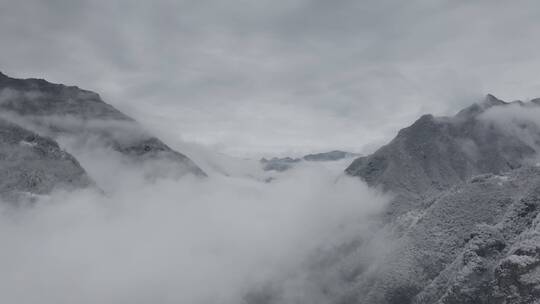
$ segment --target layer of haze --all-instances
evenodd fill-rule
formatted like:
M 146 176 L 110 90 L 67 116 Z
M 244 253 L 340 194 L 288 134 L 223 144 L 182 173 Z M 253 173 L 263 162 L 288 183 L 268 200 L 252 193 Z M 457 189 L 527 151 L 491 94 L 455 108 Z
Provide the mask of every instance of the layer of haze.
M 204 167 L 210 177 L 203 179 L 185 177 L 180 180 L 168 179 L 148 180 L 145 176 L 154 169 L 125 162 L 119 155 L 95 146 L 73 146 L 66 138 L 59 142 L 74 154 L 103 191 L 84 190 L 68 193 L 60 191 L 40 198 L 34 205 L 14 208 L 11 204 L 0 203 L 0 303 L 32 304 L 92 303 L 115 304 L 153 303 L 232 304 L 243 303 L 245 296 L 274 282 L 279 282 L 280 293 L 285 303 L 300 299 L 304 302 L 317 303 L 325 300 L 307 292 L 313 282 L 305 277 L 305 265 L 316 252 L 324 252 L 367 233 L 370 220 L 384 205 L 386 200 L 357 179 L 344 176 L 342 171 L 346 163 L 300 165 L 294 170 L 280 174 L 270 184 L 257 177 L 265 175 L 248 161 L 219 158 L 209 161 L 229 175 Z M 206 159 L 212 158 L 213 153 L 207 152 Z
M 109 102 L 153 128 L 170 132 L 171 136 L 190 142 L 211 146 L 225 153 L 238 155 L 287 154 L 339 149 L 361 152 L 371 150 L 387 140 L 401 127 L 410 123 L 422 113 L 450 114 L 489 92 L 507 100 L 532 98 L 539 95 L 540 43 L 538 39 L 540 6 L 535 0 L 492 1 L 416 0 L 412 1 L 384 0 L 355 1 L 351 0 L 221 1 L 162 0 L 145 2 L 121 1 L 0 0 L 0 37 L 2 44 L 0 70 L 12 76 L 44 78 L 97 91 Z

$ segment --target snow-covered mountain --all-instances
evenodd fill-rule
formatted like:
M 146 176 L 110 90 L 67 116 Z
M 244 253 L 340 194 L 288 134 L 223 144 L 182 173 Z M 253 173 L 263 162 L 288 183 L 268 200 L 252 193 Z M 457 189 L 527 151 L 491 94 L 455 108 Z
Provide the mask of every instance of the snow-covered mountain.
M 537 161 L 540 144 L 540 108 L 537 101 L 508 103 L 489 95 L 483 101 L 474 104 L 451 117 L 438 117 L 424 115 L 409 127 L 402 129 L 392 141 L 370 155 L 357 158 L 345 171 L 347 175 L 356 176 L 393 197 L 369 233 L 359 232 L 357 236 L 314 257 L 303 274 L 310 283 L 298 303 L 374 304 L 396 304 L 537 303 L 540 296 L 540 166 Z M 250 297 L 249 304 L 289 303 L 283 299 L 288 292 L 287 283 L 272 282 L 272 288 Z
M 371 155 L 357 159 L 345 170 L 348 174 L 362 178 L 371 186 L 380 187 L 386 191 L 391 191 L 398 196 L 389 211 L 398 216 L 415 209 L 424 207 L 426 201 L 439 195 L 443 191 L 466 181 L 473 176 L 486 173 L 496 174 L 514 169 L 533 162 L 537 152 L 536 146 L 540 143 L 540 131 L 538 121 L 523 121 L 518 117 L 505 126 L 501 124 L 504 117 L 510 117 L 516 111 L 540 111 L 537 102 L 522 103 L 522 102 L 507 103 L 489 94 L 482 102 L 473 104 L 452 117 L 435 117 L 431 115 L 424 115 L 410 126 L 401 130 L 394 139 Z M 517 128 L 524 134 L 520 137 L 512 131 Z M 491 114 L 500 114 L 500 118 Z
M 48 137 L 44 137 L 0 118 L 0 195 L 2 199 L 13 200 L 25 197 L 29 198 L 33 195 L 45 194 L 57 187 L 76 188 L 91 186 L 92 182 L 89 176 L 74 157 L 60 148 L 56 142 Z
M 540 218 L 538 214 L 540 203 L 540 169 L 537 164 L 540 141 L 540 108 L 537 101 L 508 103 L 489 95 L 484 100 L 465 109 L 452 117 L 423 116 L 409 127 L 404 129 L 388 144 L 369 156 L 358 158 L 345 170 L 349 174 L 361 178 L 373 187 L 378 187 L 394 195 L 383 217 L 384 230 L 389 231 L 389 244 L 393 248 L 371 265 L 356 265 L 361 271 L 349 279 L 350 285 L 342 297 L 344 303 L 534 303 L 540 296 Z
M 55 186 L 72 187 L 86 186 L 91 180 L 77 160 L 58 145 L 57 141 L 66 141 L 79 149 L 98 147 L 120 155 L 129 161 L 140 166 L 146 163 L 160 164 L 164 171 L 175 176 L 180 176 L 189 173 L 199 176 L 207 175 L 185 155 L 172 149 L 160 140 L 147 132 L 134 120 L 103 101 L 98 94 L 71 86 L 50 83 L 42 79 L 15 79 L 0 73 L 0 111 L 2 138 L 2 177 L 0 184 L 1 192 L 7 196 L 21 192 L 40 194 L 50 192 Z

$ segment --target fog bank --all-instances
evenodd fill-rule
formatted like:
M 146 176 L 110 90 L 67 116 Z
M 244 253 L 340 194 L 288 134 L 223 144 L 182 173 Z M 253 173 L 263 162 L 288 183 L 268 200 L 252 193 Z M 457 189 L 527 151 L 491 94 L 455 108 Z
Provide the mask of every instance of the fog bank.
M 31 207 L 15 208 L 3 204 L 0 216 L 0 242 L 3 248 L 0 252 L 0 303 L 48 303 L 241 303 L 246 294 L 269 281 L 278 280 L 286 285 L 289 278 L 297 285 L 289 291 L 291 298 L 304 291 L 297 284 L 310 284 L 298 279 L 302 267 L 315 250 L 328 249 L 366 231 L 369 219 L 383 207 L 386 200 L 357 179 L 343 176 L 340 170 L 320 164 L 309 164 L 284 173 L 270 183 L 247 177 L 225 176 L 213 171 L 207 179 L 190 178 L 149 180 L 147 171 L 154 168 L 142 168 L 124 162 L 113 153 L 98 149 L 88 150 L 70 148 L 103 191 L 87 190 L 68 192 L 58 191 L 49 196 L 42 197 Z

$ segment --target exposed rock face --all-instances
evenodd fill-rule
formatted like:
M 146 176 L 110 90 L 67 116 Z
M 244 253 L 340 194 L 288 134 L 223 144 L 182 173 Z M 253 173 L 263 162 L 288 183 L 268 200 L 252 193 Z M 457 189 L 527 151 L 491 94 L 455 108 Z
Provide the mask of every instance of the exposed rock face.
M 522 137 L 506 132 L 484 117 L 489 109 L 513 107 L 530 107 L 537 111 L 537 103 L 507 103 L 488 95 L 485 101 L 463 110 L 453 117 L 436 118 L 430 115 L 423 116 L 411 126 L 400 131 L 396 138 L 373 154 L 356 160 L 346 169 L 346 173 L 363 178 L 371 185 L 396 194 L 384 219 L 386 231 L 393 231 L 392 250 L 370 265 L 356 265 L 363 269 L 350 280 L 352 286 L 343 291 L 336 303 L 401 303 L 442 303 L 448 304 L 475 303 L 537 303 L 540 298 L 540 167 L 535 165 L 540 133 L 537 125 L 514 120 L 520 132 L 525 132 L 528 136 Z
M 53 84 L 41 79 L 13 79 L 0 73 L 0 108 L 5 119 L 9 119 L 38 133 L 55 138 L 61 136 L 69 136 L 82 142 L 93 140 L 120 153 L 137 162 L 160 161 L 167 161 L 169 167 L 174 167 L 178 176 L 189 173 L 199 176 L 207 175 L 186 156 L 172 149 L 157 138 L 147 133 L 131 118 L 122 113 L 110 105 L 102 101 L 99 95 L 93 92 L 80 89 L 74 86 L 66 86 L 59 84 Z
M 86 187 L 94 184 L 74 157 L 61 149 L 56 142 L 49 138 L 44 137 L 1 119 L 0 120 L 0 198 L 4 200 L 15 200 L 20 198 L 29 197 L 34 194 L 47 194 L 55 188 L 64 188 L 69 189 Z

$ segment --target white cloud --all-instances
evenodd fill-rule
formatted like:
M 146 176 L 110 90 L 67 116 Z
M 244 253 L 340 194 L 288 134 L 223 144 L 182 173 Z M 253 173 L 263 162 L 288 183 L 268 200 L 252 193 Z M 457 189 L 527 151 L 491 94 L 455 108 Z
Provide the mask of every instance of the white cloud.
M 71 147 L 82 164 L 105 192 L 103 196 L 92 191 L 60 192 L 42 198 L 30 209 L 20 209 L 3 206 L 0 218 L 0 240 L 3 248 L 0 252 L 0 303 L 55 303 L 239 303 L 248 292 L 268 282 L 312 283 L 296 278 L 304 271 L 303 266 L 314 251 L 340 244 L 367 231 L 368 220 L 384 206 L 386 199 L 355 178 L 343 176 L 341 167 L 333 171 L 321 164 L 312 164 L 287 172 L 271 183 L 266 183 L 250 178 L 234 176 L 226 177 L 213 171 L 206 180 L 194 179 L 148 181 L 144 177 L 146 168 L 137 168 L 122 162 L 109 152 L 87 149 L 76 150 Z M 289 296 L 303 296 L 300 290 L 288 290 Z
M 540 85 L 535 76 L 540 67 L 537 35 L 540 25 L 535 14 L 539 6 L 535 0 L 521 0 L 510 4 L 505 1 L 410 1 L 405 4 L 396 0 L 360 1 L 342 0 L 329 2 L 314 0 L 280 1 L 155 1 L 135 4 L 122 1 L 51 1 L 0 1 L 0 37 L 4 43 L 0 68 L 10 75 L 22 77 L 35 76 L 96 90 L 108 101 L 149 125 L 162 124 L 187 140 L 217 146 L 223 152 L 239 154 L 286 153 L 285 149 L 310 151 L 345 148 L 361 152 L 391 138 L 399 128 L 413 121 L 422 113 L 451 114 L 489 92 L 506 99 L 528 99 L 540 94 Z M 22 19 L 34 22 L 21 23 Z
M 494 107 L 489 109 L 480 116 L 481 120 L 489 123 L 503 132 L 515 140 L 518 140 L 526 144 L 530 147 L 536 150 L 537 153 L 540 152 L 540 107 L 531 103 L 524 103 L 522 106 L 519 102 L 501 107 Z

